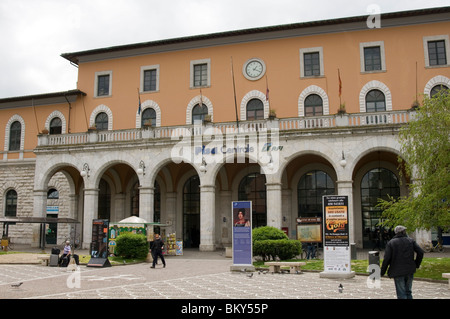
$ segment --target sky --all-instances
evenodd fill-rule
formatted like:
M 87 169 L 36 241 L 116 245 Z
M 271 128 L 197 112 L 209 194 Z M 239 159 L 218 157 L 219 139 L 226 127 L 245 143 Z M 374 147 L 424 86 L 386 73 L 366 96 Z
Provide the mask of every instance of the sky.
M 77 88 L 77 68 L 59 55 L 64 53 L 188 36 L 268 26 L 374 14 L 378 12 L 385 13 L 436 7 L 449 6 L 450 0 L 293 0 L 96 0 L 0 0 L 0 98 L 12 97 L 65 91 Z

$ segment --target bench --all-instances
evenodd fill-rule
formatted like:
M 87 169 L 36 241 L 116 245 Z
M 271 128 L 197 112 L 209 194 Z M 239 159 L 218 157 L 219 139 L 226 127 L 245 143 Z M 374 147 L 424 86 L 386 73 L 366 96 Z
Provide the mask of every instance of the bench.
M 450 273 L 444 273 L 443 272 L 442 277 L 445 278 L 449 279 L 449 290 L 450 288 Z
M 48 266 L 50 259 L 50 255 L 42 255 L 38 256 L 38 259 L 42 260 L 42 263 L 46 265 L 44 266 Z
M 289 267 L 291 275 L 292 274 L 301 273 L 301 266 L 302 266 L 306 265 L 306 262 L 265 262 L 265 265 L 269 266 L 269 271 L 274 273 L 278 273 L 281 271 L 281 267 Z

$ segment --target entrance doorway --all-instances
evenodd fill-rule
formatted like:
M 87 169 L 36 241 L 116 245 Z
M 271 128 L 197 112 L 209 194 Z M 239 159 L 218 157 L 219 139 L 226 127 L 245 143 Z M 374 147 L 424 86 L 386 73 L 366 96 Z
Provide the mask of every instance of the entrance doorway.
M 183 188 L 183 233 L 184 247 L 189 248 L 198 248 L 200 244 L 200 181 L 199 177 L 196 175 L 188 179 Z

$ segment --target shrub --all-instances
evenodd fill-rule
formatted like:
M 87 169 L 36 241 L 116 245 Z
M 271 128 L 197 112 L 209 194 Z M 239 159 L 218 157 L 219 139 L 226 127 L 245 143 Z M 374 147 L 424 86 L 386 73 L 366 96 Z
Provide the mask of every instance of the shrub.
M 290 240 L 284 232 L 277 228 L 269 226 L 263 226 L 253 230 L 253 254 L 256 256 L 261 256 L 264 261 L 272 259 L 275 260 L 277 257 L 282 260 L 285 259 L 291 259 L 302 253 L 301 244 L 298 240 Z
M 281 230 L 277 228 L 270 226 L 264 226 L 262 227 L 254 228 L 252 234 L 253 242 L 258 241 L 265 240 L 269 240 L 269 239 L 273 240 L 288 239 L 287 235 Z
M 142 234 L 125 233 L 120 235 L 116 239 L 116 254 L 125 258 L 146 258 L 148 253 L 149 249 L 146 236 Z
M 281 260 L 291 259 L 298 255 L 302 253 L 301 244 L 298 240 L 282 239 L 274 240 L 268 239 L 270 240 L 258 240 L 253 243 L 253 254 L 256 256 L 261 256 L 264 261 L 270 260 L 271 259 L 276 260 L 277 256 Z

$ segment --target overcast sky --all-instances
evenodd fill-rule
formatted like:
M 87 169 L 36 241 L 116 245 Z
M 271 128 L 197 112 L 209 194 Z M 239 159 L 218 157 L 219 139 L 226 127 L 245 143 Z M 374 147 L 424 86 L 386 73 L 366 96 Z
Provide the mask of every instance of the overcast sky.
M 186 36 L 258 27 L 354 16 L 367 15 L 373 13 L 370 5 L 376 5 L 382 13 L 446 6 L 450 5 L 450 0 L 294 0 L 106 0 L 0 0 L 0 98 L 64 91 L 76 89 L 77 69 L 59 55 L 63 53 Z

